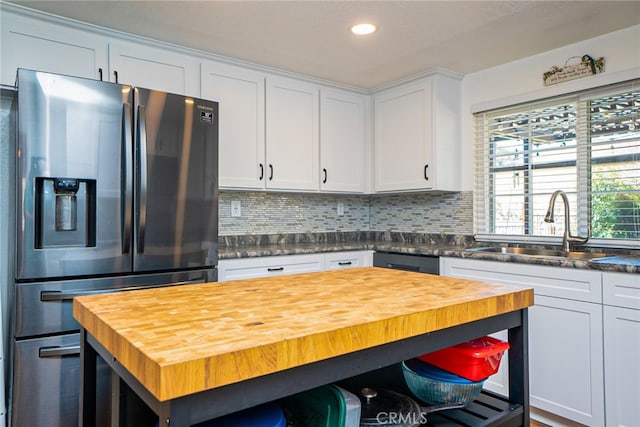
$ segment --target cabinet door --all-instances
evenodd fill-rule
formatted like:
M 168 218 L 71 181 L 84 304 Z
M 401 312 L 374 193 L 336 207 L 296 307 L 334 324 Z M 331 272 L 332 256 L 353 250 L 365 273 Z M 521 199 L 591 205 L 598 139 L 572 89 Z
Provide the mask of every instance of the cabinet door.
M 200 97 L 199 82 L 199 64 L 194 58 L 148 46 L 122 42 L 111 42 L 109 46 L 110 81 L 166 92 L 197 97 Z
M 640 310 L 604 306 L 604 338 L 605 352 L 604 356 L 607 426 L 640 426 Z
M 267 80 L 266 93 L 266 134 L 267 188 L 287 190 L 318 190 L 319 186 L 319 114 L 318 89 L 316 85 L 290 79 L 273 77 L 269 76 Z
M 220 187 L 236 188 L 263 189 L 265 180 L 264 144 L 264 88 L 265 74 L 224 64 L 207 62 L 202 64 L 201 75 L 202 98 L 218 101 L 220 106 L 219 133 L 219 183 Z
M 431 151 L 426 137 L 431 127 L 429 110 L 431 98 L 431 80 L 425 80 L 420 82 L 392 89 L 376 94 L 374 98 L 375 136 L 375 191 L 411 190 L 432 188 L 429 180 Z
M 16 68 L 24 68 L 92 79 L 100 79 L 100 69 L 107 73 L 107 43 L 105 39 L 87 32 L 21 16 L 3 10 L 0 15 L 1 23 L 1 50 L 1 83 L 12 86 L 16 83 Z
M 320 128 L 321 190 L 330 191 L 365 192 L 365 96 L 343 91 L 332 90 L 323 88 L 320 92 Z
M 599 426 L 604 425 L 604 388 L 602 323 L 602 305 L 535 295 L 535 305 L 529 311 L 530 400 L 531 405 L 535 407 L 586 425 Z

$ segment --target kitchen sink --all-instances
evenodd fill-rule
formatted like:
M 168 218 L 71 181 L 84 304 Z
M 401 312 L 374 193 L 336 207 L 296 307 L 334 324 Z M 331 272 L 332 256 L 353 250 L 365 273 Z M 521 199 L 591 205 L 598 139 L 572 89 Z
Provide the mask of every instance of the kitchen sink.
M 552 257 L 583 260 L 588 260 L 596 258 L 604 258 L 612 255 L 604 253 L 598 253 L 575 251 L 570 251 L 570 252 L 559 250 L 539 248 L 498 247 L 484 247 L 482 248 L 473 248 L 467 249 L 467 251 L 476 252 L 520 255 L 546 257 Z

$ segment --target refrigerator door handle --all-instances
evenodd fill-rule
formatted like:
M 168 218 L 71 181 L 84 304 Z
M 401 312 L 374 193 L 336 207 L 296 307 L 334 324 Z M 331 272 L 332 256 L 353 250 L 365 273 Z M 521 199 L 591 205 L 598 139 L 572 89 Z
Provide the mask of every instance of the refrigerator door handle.
M 72 345 L 70 346 L 65 346 L 43 347 L 39 348 L 39 358 L 47 358 L 69 356 L 80 356 L 80 345 Z
M 42 291 L 40 294 L 40 301 L 46 302 L 71 300 L 75 297 L 126 291 L 148 289 L 172 286 L 203 283 L 204 283 L 206 278 L 202 278 L 156 285 L 148 285 L 114 288 L 79 291 L 71 291 L 67 292 L 61 291 Z
M 123 210 L 121 214 L 122 224 L 122 254 L 129 254 L 131 243 L 132 211 L 133 189 L 133 155 L 131 117 L 131 106 L 127 103 L 123 103 L 123 113 L 122 128 L 123 156 L 125 164 L 122 171 L 124 184 L 123 193 L 124 200 L 123 205 Z
M 144 253 L 144 245 L 146 225 L 147 193 L 147 143 L 146 120 L 146 110 L 144 105 L 138 105 L 138 119 L 137 123 L 138 131 L 139 169 L 138 176 L 139 181 L 138 234 L 137 239 L 138 253 Z

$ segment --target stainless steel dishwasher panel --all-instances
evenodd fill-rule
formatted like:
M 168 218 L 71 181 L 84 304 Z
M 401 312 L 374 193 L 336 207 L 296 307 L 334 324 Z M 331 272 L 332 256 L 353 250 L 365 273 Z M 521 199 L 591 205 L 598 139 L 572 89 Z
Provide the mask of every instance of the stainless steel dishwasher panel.
M 373 266 L 410 271 L 439 275 L 439 257 L 435 256 L 429 256 L 405 254 L 378 252 L 375 252 L 373 256 Z
M 78 404 L 80 369 L 80 334 L 70 334 L 51 337 L 30 339 L 14 342 L 14 357 L 13 378 L 14 398 L 11 404 L 13 426 L 30 427 L 78 427 Z M 109 412 L 110 370 L 103 360 L 98 357 L 98 367 L 97 389 L 98 395 L 96 412 L 101 419 L 97 421 L 96 427 L 110 426 Z

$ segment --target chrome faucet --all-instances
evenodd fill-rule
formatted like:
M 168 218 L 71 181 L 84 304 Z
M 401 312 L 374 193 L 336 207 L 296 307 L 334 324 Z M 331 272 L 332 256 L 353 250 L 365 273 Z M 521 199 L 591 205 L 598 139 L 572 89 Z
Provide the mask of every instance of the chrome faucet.
M 573 236 L 570 232 L 570 211 L 568 198 L 564 191 L 560 190 L 556 190 L 552 195 L 550 199 L 548 209 L 544 218 L 544 221 L 548 223 L 554 223 L 554 207 L 556 199 L 559 194 L 562 197 L 564 205 L 564 212 L 565 220 L 562 244 L 562 250 L 566 252 L 571 252 L 571 243 L 584 244 L 589 240 L 589 231 L 586 239 L 585 237 Z

